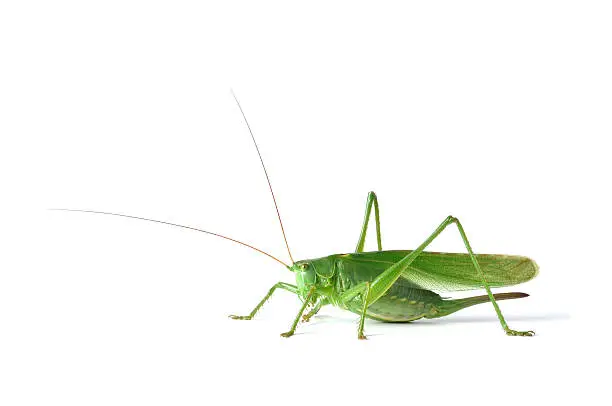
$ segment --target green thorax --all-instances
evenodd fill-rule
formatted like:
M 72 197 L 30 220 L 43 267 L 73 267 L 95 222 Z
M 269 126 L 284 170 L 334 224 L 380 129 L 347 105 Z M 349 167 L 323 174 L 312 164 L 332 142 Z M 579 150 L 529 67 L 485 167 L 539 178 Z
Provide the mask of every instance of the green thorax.
M 296 275 L 296 282 L 298 289 L 298 295 L 303 301 L 312 287 L 315 287 L 317 295 L 323 295 L 327 296 L 333 294 L 333 286 L 335 282 L 336 270 L 337 265 L 336 260 L 337 255 L 330 256 L 316 259 L 298 261 L 290 268 Z
M 290 269 L 296 273 L 296 282 L 300 299 L 305 299 L 311 289 L 315 288 L 314 296 L 324 296 L 329 299 L 331 303 L 343 306 L 336 301 L 342 293 L 363 282 L 372 281 L 392 264 L 391 260 L 382 262 L 371 262 L 367 259 L 374 254 L 378 256 L 386 252 L 378 252 L 374 253 L 344 254 L 336 254 L 325 257 L 300 261 L 296 262 Z M 397 284 L 406 287 L 414 287 L 414 285 L 400 282 Z M 368 261 L 362 263 L 364 259 Z

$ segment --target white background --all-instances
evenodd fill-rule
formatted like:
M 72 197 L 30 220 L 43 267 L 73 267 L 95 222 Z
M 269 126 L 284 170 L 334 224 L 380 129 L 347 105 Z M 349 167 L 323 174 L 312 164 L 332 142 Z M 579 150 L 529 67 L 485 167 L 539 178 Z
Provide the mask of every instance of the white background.
M 530 1 L 397 2 L 219 3 L 147 1 L 59 2 L 4 2 L 0 9 L 0 106 L 2 206 L 0 285 L 0 404 L 5 405 L 400 404 L 549 404 L 560 401 L 597 404 L 603 388 L 609 306 L 605 293 L 610 283 L 609 146 L 612 81 L 610 6 L 604 2 Z M 230 88 L 236 91 L 256 136 L 274 186 L 294 257 L 301 259 L 352 251 L 357 240 L 368 190 L 376 190 L 380 200 L 384 249 L 416 248 L 449 213 L 460 218 L 476 252 L 528 255 L 539 263 L 541 275 L 525 285 L 507 289 L 528 292 L 532 297 L 500 304 L 512 328 L 536 330 L 535 338 L 505 337 L 490 305 L 480 305 L 444 319 L 397 325 L 366 321 L 367 342 L 356 340 L 356 316 L 326 308 L 288 340 L 283 338 L 300 304 L 287 292 L 277 293 L 254 322 L 228 320 L 228 313 L 247 314 L 275 281 L 293 282 L 293 275 L 268 258 L 223 240 L 185 230 L 119 218 L 44 210 L 53 207 L 115 211 L 200 227 L 241 239 L 288 260 L 264 175 Z M 431 250 L 463 251 L 458 232 L 452 227 L 432 245 Z

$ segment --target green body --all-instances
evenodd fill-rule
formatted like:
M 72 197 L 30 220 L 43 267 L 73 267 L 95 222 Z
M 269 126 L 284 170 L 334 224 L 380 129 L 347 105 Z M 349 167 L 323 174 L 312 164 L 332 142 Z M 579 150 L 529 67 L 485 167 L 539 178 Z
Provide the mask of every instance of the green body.
M 481 279 L 475 270 L 468 254 L 423 252 L 414 261 L 409 268 L 389 289 L 384 295 L 366 309 L 365 317 L 388 322 L 408 322 L 423 318 L 432 318 L 444 316 L 469 306 L 490 301 L 487 295 L 470 298 L 451 300 L 442 298 L 437 292 L 475 289 L 484 287 Z M 382 251 L 334 255 L 316 259 L 296 262 L 292 269 L 296 272 L 297 292 L 301 299 L 305 300 L 311 288 L 315 289 L 312 300 L 316 303 L 330 304 L 360 314 L 364 304 L 360 295 L 345 301 L 342 295 L 365 282 L 372 282 L 388 268 L 412 252 L 407 250 L 401 251 Z M 524 257 L 500 255 L 475 255 L 491 287 L 506 287 L 527 281 L 536 276 L 538 268 L 534 261 Z M 522 293 L 494 295 L 497 300 L 525 297 Z
M 537 275 L 538 268 L 535 262 L 523 256 L 477 254 L 473 252 L 462 225 L 456 217 L 448 216 L 423 243 L 413 250 L 382 251 L 377 197 L 370 191 L 366 207 L 366 214 L 355 253 L 337 254 L 315 259 L 296 261 L 289 265 L 262 250 L 237 240 L 205 230 L 163 221 L 122 214 L 86 210 L 60 209 L 70 211 L 103 214 L 149 221 L 193 230 L 216 236 L 243 245 L 270 257 L 295 273 L 297 285 L 277 282 L 247 316 L 230 315 L 232 319 L 251 320 L 276 289 L 284 289 L 297 295 L 302 301 L 302 305 L 288 332 L 280 334 L 285 337 L 293 335 L 300 320 L 307 321 L 326 305 L 333 305 L 360 315 L 358 338 L 365 339 L 364 322 L 366 318 L 389 322 L 408 322 L 423 318 L 435 318 L 445 316 L 475 304 L 491 302 L 506 334 L 514 336 L 532 336 L 534 331 L 517 331 L 509 328 L 497 303 L 498 300 L 521 298 L 528 296 L 524 293 L 510 293 L 492 294 L 491 288 L 510 286 L 528 281 Z M 427 252 L 425 248 L 451 224 L 455 224 L 466 248 L 467 254 Z M 376 229 L 378 252 L 363 252 L 371 208 L 375 208 Z M 460 299 L 448 299 L 440 296 L 440 292 L 468 290 L 484 288 L 487 294 Z M 305 314 L 309 306 L 314 307 Z
M 248 316 L 229 316 L 234 319 L 250 321 L 277 288 L 285 289 L 298 295 L 303 303 L 289 331 L 280 335 L 287 337 L 293 335 L 300 320 L 307 321 L 319 311 L 321 307 L 330 304 L 360 315 L 358 338 L 365 339 L 364 322 L 366 318 L 389 322 L 410 322 L 418 319 L 442 317 L 476 304 L 491 302 L 506 334 L 513 336 L 533 336 L 534 331 L 517 331 L 509 328 L 497 303 L 498 300 L 521 298 L 529 295 L 519 292 L 495 294 L 491 292 L 491 287 L 505 287 L 525 282 L 535 277 L 539 271 L 536 263 L 530 259 L 522 256 L 475 254 L 458 219 L 452 216 L 447 217 L 421 245 L 414 250 L 382 251 L 378 203 L 376 194 L 369 192 L 365 216 L 355 253 L 337 254 L 315 259 L 294 262 L 288 269 L 296 274 L 296 286 L 281 282 L 275 284 Z M 424 250 L 451 224 L 455 224 L 466 248 L 466 254 L 428 252 Z M 378 251 L 364 252 L 365 239 L 372 208 L 374 208 Z M 461 299 L 449 299 L 439 296 L 441 292 L 479 289 L 484 288 L 487 294 Z M 304 314 L 308 306 L 313 306 L 312 310 Z

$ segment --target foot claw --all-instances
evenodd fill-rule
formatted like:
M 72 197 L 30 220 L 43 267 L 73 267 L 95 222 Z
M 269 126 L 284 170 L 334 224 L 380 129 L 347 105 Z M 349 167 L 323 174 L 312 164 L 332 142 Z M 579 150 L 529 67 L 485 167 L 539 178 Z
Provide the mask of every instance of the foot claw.
M 359 340 L 367 340 L 367 336 L 363 334 L 359 334 L 358 337 Z
M 288 332 L 283 333 L 279 334 L 283 337 L 287 337 L 285 338 L 292 336 L 294 333 L 290 331 Z
M 235 320 L 251 320 L 252 318 L 252 316 L 243 316 L 233 315 L 229 315 L 228 317 Z
M 512 336 L 534 336 L 536 332 L 532 331 L 523 331 L 507 330 L 506 333 L 507 335 Z

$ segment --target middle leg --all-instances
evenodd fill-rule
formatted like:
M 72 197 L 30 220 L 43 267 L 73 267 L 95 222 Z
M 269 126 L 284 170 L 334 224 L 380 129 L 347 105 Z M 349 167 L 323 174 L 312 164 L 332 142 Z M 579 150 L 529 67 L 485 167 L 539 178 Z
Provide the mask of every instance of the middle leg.
M 308 322 L 312 317 L 316 315 L 323 306 L 328 304 L 329 303 L 327 299 L 321 298 L 320 299 L 316 301 L 314 308 L 301 318 L 303 322 Z

